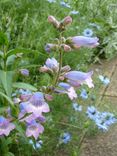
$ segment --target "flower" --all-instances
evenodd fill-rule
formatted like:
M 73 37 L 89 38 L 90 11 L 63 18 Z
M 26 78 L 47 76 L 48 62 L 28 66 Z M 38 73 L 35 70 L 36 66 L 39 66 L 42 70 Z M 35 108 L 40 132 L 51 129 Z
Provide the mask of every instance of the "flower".
M 72 106 L 75 111 L 77 111 L 81 112 L 82 110 L 82 106 L 77 104 L 78 103 L 73 103 Z
M 27 137 L 33 136 L 36 140 L 37 140 L 37 139 L 39 135 L 39 134 L 43 133 L 44 129 L 44 127 L 40 124 L 35 121 L 33 121 L 27 125 L 26 134 Z
M 74 86 L 77 87 L 80 85 L 85 84 L 87 84 L 89 88 L 90 88 L 94 87 L 94 83 L 93 85 L 91 77 L 93 73 L 93 71 L 91 71 L 87 73 L 79 71 L 71 71 L 65 74 L 65 78 L 67 78 L 69 83 Z
M 80 96 L 81 97 L 83 98 L 81 99 L 87 99 L 88 97 L 87 91 L 84 89 L 82 89 Z
M 43 141 L 42 140 L 36 141 L 35 145 L 32 139 L 30 139 L 29 142 L 29 144 L 31 144 L 34 150 L 35 148 L 35 150 L 38 149 L 42 148 Z
M 2 116 L 0 116 L 0 136 L 3 135 L 8 136 L 11 130 L 12 131 L 15 127 L 15 125 L 14 124 L 9 122 L 10 121 Z
M 21 69 L 20 72 L 23 76 L 29 76 L 29 70 L 25 69 Z
M 98 29 L 99 31 L 100 27 L 100 26 L 95 23 L 89 23 L 89 25 Z
M 110 82 L 109 78 L 106 77 L 102 75 L 99 75 L 99 78 L 104 85 L 108 85 Z
M 49 71 L 54 72 L 58 71 L 59 67 L 59 64 L 55 58 L 48 58 L 46 61 L 44 66 L 40 68 L 41 73 L 42 72 L 46 72 Z
M 57 46 L 58 45 L 54 44 L 48 43 L 47 45 L 46 43 L 44 50 L 45 48 L 45 51 L 49 53 L 53 50 L 56 50 Z
M 46 0 L 50 3 L 55 3 L 57 1 L 55 0 Z
M 27 103 L 27 107 L 26 105 L 25 109 L 27 113 L 31 113 L 32 112 L 35 116 L 39 116 L 40 115 L 41 117 L 42 113 L 42 112 L 46 112 L 45 113 L 50 111 L 48 104 L 46 103 L 44 98 L 43 93 L 39 92 L 35 92 L 37 93 L 34 93 Z
M 87 37 L 91 37 L 93 35 L 93 31 L 92 30 L 87 28 L 87 30 L 86 28 L 83 32 L 83 35 Z
M 113 114 L 109 112 L 99 112 L 94 106 L 90 106 L 89 108 L 88 106 L 87 113 L 88 117 L 92 120 L 94 121 L 98 128 L 99 129 L 104 130 L 102 131 L 107 131 L 109 127 L 110 126 L 115 123 L 117 122 L 117 118 L 115 118 L 114 114 Z
M 71 139 L 71 134 L 68 132 L 64 133 L 60 136 L 59 142 L 62 143 L 67 144 Z
M 74 47 L 75 48 L 84 47 L 82 46 L 87 47 L 91 47 L 91 48 L 95 47 L 99 45 L 98 40 L 100 40 L 96 37 L 92 37 L 80 36 L 74 36 L 76 37 L 72 37 L 71 40 Z
M 67 3 L 63 1 L 62 2 L 61 0 L 60 5 L 67 8 L 71 8 L 71 6 Z
M 71 86 L 67 83 L 62 82 L 57 85 L 62 88 L 64 89 L 55 89 L 56 92 L 63 93 L 64 95 L 64 93 L 68 95 L 68 97 L 72 100 L 78 97 L 77 96 L 77 95 L 73 87 Z
M 75 15 L 80 13 L 79 12 L 79 11 L 74 10 L 69 13 Z

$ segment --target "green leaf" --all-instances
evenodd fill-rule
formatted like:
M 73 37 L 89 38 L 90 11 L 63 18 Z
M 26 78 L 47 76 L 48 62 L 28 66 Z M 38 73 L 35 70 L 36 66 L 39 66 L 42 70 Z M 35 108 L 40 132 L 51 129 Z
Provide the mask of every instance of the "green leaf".
M 8 40 L 6 34 L 0 31 L 0 46 L 5 45 L 9 44 L 8 43 Z
M 1 92 L 0 91 L 0 96 L 4 97 L 10 104 L 13 108 L 14 106 L 14 104 L 10 97 L 9 97 L 3 93 Z
M 11 97 L 12 89 L 12 83 L 14 72 L 12 71 L 6 71 L 0 70 L 0 81 L 6 93 L 9 97 Z
M 15 82 L 17 83 L 13 83 L 13 87 L 16 88 L 28 89 L 33 91 L 37 91 L 37 88 L 36 88 L 30 84 L 21 82 Z

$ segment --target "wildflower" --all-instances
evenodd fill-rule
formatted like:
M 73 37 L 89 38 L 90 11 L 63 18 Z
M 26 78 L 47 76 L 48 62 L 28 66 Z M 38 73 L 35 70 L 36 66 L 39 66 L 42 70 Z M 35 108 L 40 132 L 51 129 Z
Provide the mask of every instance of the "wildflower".
M 100 27 L 100 26 L 95 23 L 89 23 L 89 25 L 98 29 L 99 31 Z
M 87 30 L 86 28 L 83 32 L 83 35 L 87 37 L 91 37 L 93 35 L 93 31 L 92 30 L 87 28 Z
M 45 50 L 46 52 L 50 53 L 52 50 L 56 50 L 57 46 L 58 45 L 54 44 L 48 43 L 47 45 L 46 43 Z
M 108 85 L 110 82 L 109 78 L 102 76 L 104 75 L 99 75 L 99 78 L 104 85 Z
M 99 113 L 95 107 L 94 106 L 90 106 L 87 108 L 87 112 L 86 112 L 88 117 L 91 119 L 95 120 Z
M 90 106 L 89 108 L 88 106 L 87 113 L 88 117 L 92 120 L 94 121 L 98 128 L 99 129 L 104 130 L 102 131 L 107 131 L 109 127 L 110 126 L 116 122 L 117 122 L 117 118 L 115 118 L 114 114 L 113 114 L 109 112 L 101 112 L 97 111 L 97 110 L 94 106 Z
M 44 129 L 44 127 L 40 124 L 35 121 L 33 121 L 27 125 L 26 134 L 27 137 L 33 136 L 36 140 L 37 140 L 37 139 L 39 135 L 39 134 L 43 133 Z
M 11 130 L 12 131 L 15 127 L 15 125 L 14 124 L 9 122 L 10 121 L 2 116 L 0 116 L 0 136 L 3 135 L 8 136 Z
M 94 83 L 93 85 L 91 77 L 93 73 L 93 71 L 91 71 L 87 73 L 79 71 L 71 71 L 65 74 L 65 78 L 67 78 L 69 83 L 74 86 L 76 87 L 83 84 L 87 84 L 89 88 L 90 88 L 94 87 Z
M 27 107 L 25 107 L 25 109 L 27 113 L 31 113 L 31 112 L 37 116 L 42 115 L 42 112 L 46 112 L 45 113 L 50 111 L 48 104 L 46 103 L 44 98 L 43 93 L 39 92 L 35 92 L 37 93 L 34 93 L 30 99 L 29 99 Z
M 75 15 L 80 13 L 79 12 L 79 11 L 74 10 L 69 13 Z
M 30 139 L 29 142 L 29 144 L 31 144 L 33 148 L 33 149 L 37 150 L 35 149 L 41 149 L 42 147 L 43 141 L 42 140 L 36 141 L 35 145 L 32 139 Z
M 71 47 L 70 46 L 65 44 L 61 44 L 61 47 L 63 47 L 64 51 L 67 52 L 71 51 Z
M 88 97 L 87 91 L 84 89 L 82 89 L 80 96 L 81 97 L 83 98 L 81 99 L 87 99 Z
M 50 3 L 55 3 L 57 1 L 55 0 L 46 0 Z
M 72 106 L 75 111 L 77 111 L 81 112 L 82 110 L 82 106 L 77 104 L 78 103 L 73 103 Z
M 60 136 L 60 143 L 68 144 L 66 143 L 70 142 L 71 138 L 71 134 L 68 132 L 64 133 Z
M 58 71 L 59 67 L 59 64 L 55 58 L 48 58 L 46 61 L 45 65 L 43 67 L 42 66 L 40 70 L 43 71 L 49 71 L 54 72 Z
M 74 47 L 75 48 L 84 47 L 82 46 L 87 47 L 91 47 L 91 48 L 95 47 L 99 45 L 98 40 L 100 40 L 96 37 L 92 37 L 80 36 L 74 36 L 76 37 L 72 37 L 71 40 L 72 43 Z
M 71 8 L 71 6 L 67 3 L 63 1 L 62 2 L 61 0 L 60 5 L 67 8 Z
M 72 100 L 78 97 L 77 96 L 77 95 L 73 87 L 71 86 L 67 83 L 64 83 L 62 82 L 57 85 L 62 88 L 64 89 L 57 89 L 54 91 L 61 93 L 63 93 L 64 95 L 64 93 L 68 95 L 68 97 Z
M 20 72 L 23 76 L 29 76 L 29 70 L 25 69 L 21 69 Z

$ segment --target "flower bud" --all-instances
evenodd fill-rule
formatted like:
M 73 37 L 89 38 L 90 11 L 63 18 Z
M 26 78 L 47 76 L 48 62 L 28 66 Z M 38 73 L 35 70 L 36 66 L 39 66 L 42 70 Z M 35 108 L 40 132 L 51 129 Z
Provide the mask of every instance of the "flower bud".
M 47 72 L 48 70 L 49 69 L 45 66 L 41 67 L 39 69 L 40 72 Z
M 45 99 L 48 101 L 52 101 L 53 100 L 53 96 L 48 94 L 45 94 Z
M 29 70 L 25 69 L 21 69 L 20 72 L 23 76 L 29 76 Z
M 62 67 L 61 72 L 67 72 L 71 70 L 70 66 L 69 65 L 65 65 L 67 66 Z
M 46 52 L 50 53 L 52 50 L 56 50 L 57 46 L 58 45 L 54 44 L 48 43 L 47 45 L 46 43 L 45 50 Z
M 71 47 L 68 45 L 64 44 L 60 45 L 63 47 L 65 52 L 67 52 L 71 51 Z
M 56 28 L 59 28 L 60 23 L 58 22 L 54 16 L 48 16 L 48 22 L 53 24 Z
M 63 19 L 62 23 L 64 26 L 68 25 L 72 23 L 72 18 L 69 16 L 67 16 Z

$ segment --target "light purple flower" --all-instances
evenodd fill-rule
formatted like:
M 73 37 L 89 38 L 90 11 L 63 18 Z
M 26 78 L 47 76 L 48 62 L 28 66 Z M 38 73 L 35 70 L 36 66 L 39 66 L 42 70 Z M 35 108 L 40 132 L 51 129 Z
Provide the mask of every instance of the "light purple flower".
M 87 84 L 89 88 L 95 87 L 94 86 L 94 85 L 92 81 L 91 77 L 93 73 L 93 71 L 91 71 L 87 73 L 79 71 L 71 71 L 65 74 L 65 78 L 69 79 L 68 80 L 69 83 L 70 81 L 71 86 L 73 83 L 73 86 L 78 86 L 83 84 Z
M 35 121 L 34 121 L 29 124 L 28 125 L 26 131 L 26 136 L 29 137 L 33 136 L 37 141 L 38 135 L 39 137 L 39 134 L 43 133 L 44 129 L 44 127 L 40 124 Z
M 74 36 L 76 37 L 72 37 L 72 44 L 73 44 L 75 48 L 84 47 L 82 46 L 87 47 L 91 47 L 92 48 L 98 46 L 99 44 L 98 40 L 100 40 L 96 37 L 92 37 L 80 36 Z
M 77 98 L 77 95 L 74 88 L 67 83 L 62 82 L 57 85 L 63 89 L 59 89 L 55 91 L 59 91 L 57 92 L 62 93 L 64 94 L 64 93 L 68 95 L 68 97 L 72 100 Z
M 29 76 L 29 70 L 25 69 L 21 69 L 20 71 L 23 76 Z
M 41 73 L 42 72 L 46 72 L 49 71 L 54 72 L 58 71 L 59 67 L 59 64 L 55 58 L 48 58 L 46 61 L 44 66 L 40 68 Z
M 10 121 L 2 116 L 0 116 L 0 136 L 3 135 L 8 136 L 11 130 L 12 131 L 15 127 L 15 125 L 14 124 L 9 122 Z
M 44 113 L 45 111 L 45 113 L 50 111 L 48 104 L 46 103 L 44 97 L 43 93 L 39 92 L 37 92 L 33 94 L 31 98 L 30 98 L 28 102 L 28 106 L 25 108 L 26 112 L 31 113 L 31 112 L 36 116 L 41 116 L 43 111 Z
M 47 45 L 46 43 L 44 50 L 45 48 L 45 51 L 49 53 L 53 50 L 56 49 L 57 45 L 55 44 L 48 43 Z M 59 24 L 58 21 L 56 25 L 60 25 Z M 58 27 L 59 27 L 60 26 L 58 26 Z

